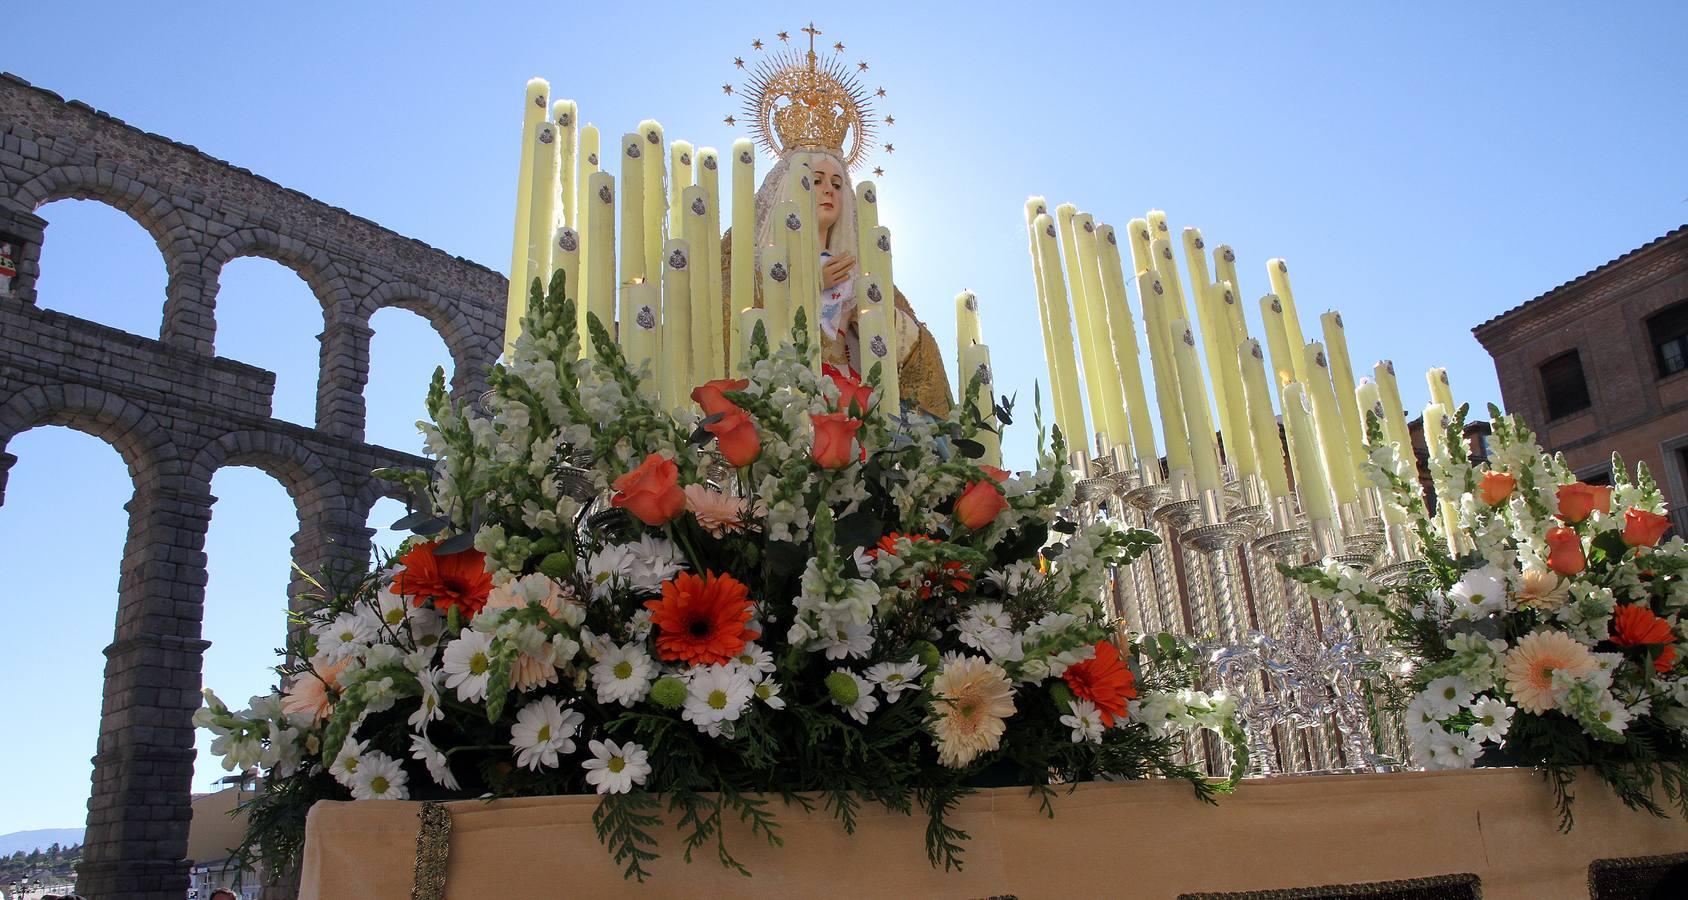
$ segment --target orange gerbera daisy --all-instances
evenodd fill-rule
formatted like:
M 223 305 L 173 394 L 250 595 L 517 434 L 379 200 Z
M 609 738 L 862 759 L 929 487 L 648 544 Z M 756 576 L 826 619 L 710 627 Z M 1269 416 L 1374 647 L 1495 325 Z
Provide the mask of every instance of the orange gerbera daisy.
M 925 573 L 920 590 L 920 599 L 930 599 L 936 591 L 946 588 L 958 593 L 967 590 L 974 578 L 961 562 L 952 560 L 941 563 L 939 570 Z M 905 534 L 893 532 L 884 535 L 870 553 L 877 558 L 882 555 L 895 556 L 897 543 L 900 538 L 906 538 L 912 542 L 933 542 L 930 536 L 918 533 Z
M 393 584 L 393 593 L 414 598 L 413 605 L 420 607 L 429 598 L 442 613 L 455 606 L 465 618 L 472 617 L 484 607 L 493 586 L 492 574 L 486 570 L 484 553 L 471 548 L 457 553 L 442 555 L 436 554 L 437 542 L 428 542 L 416 546 L 399 560 L 404 569 L 396 577 Z
M 1642 603 L 1618 605 L 1612 620 L 1612 643 L 1620 647 L 1633 647 L 1645 645 L 1669 644 L 1674 642 L 1675 636 L 1669 622 L 1658 616 Z
M 741 653 L 746 643 L 759 637 L 761 632 L 743 627 L 754 615 L 747 586 L 730 575 L 707 572 L 702 578 L 690 573 L 681 573 L 662 584 L 662 599 L 648 601 L 643 605 L 652 611 L 652 623 L 659 629 L 656 642 L 659 658 L 670 661 L 682 661 L 694 665 L 727 663 Z
M 1095 643 L 1095 657 L 1068 667 L 1063 677 L 1075 696 L 1093 703 L 1097 708 L 1105 726 L 1112 727 L 1116 716 L 1123 719 L 1127 714 L 1127 701 L 1137 697 L 1133 674 L 1120 658 L 1117 648 L 1110 641 L 1100 640 Z

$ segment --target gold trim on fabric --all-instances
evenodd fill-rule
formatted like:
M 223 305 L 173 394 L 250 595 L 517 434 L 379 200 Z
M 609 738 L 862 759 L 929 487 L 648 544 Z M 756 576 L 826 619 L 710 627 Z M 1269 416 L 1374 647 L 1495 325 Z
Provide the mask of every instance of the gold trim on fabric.
M 444 900 L 452 821 L 451 813 L 444 805 L 436 802 L 424 802 L 418 812 L 420 823 L 416 844 L 413 887 L 410 900 Z
M 1188 893 L 1178 895 L 1178 900 L 1325 900 L 1329 898 L 1356 898 L 1376 900 L 1482 900 L 1481 881 L 1475 874 L 1467 873 L 1402 880 L 1253 891 Z

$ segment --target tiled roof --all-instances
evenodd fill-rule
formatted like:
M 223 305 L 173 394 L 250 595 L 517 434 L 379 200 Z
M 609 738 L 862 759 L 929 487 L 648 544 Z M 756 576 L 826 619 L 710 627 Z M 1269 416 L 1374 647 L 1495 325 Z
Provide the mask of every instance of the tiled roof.
M 1688 235 L 1688 225 L 1683 225 L 1645 244 L 1604 263 L 1585 273 L 1505 311 L 1483 322 L 1472 329 L 1474 333 L 1483 329 L 1528 307 L 1598 274 L 1660 244 L 1683 235 Z

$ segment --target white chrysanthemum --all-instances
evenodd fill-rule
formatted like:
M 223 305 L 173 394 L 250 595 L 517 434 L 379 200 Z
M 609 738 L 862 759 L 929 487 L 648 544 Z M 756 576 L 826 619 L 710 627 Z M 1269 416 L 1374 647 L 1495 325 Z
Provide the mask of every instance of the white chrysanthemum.
M 970 606 L 955 627 L 963 644 L 987 652 L 1013 637 L 1012 631 L 1014 624 L 1011 617 L 1001 604 L 986 602 Z
M 1468 729 L 1468 733 L 1471 738 L 1478 741 L 1486 741 L 1498 744 L 1503 740 L 1509 730 L 1512 717 L 1515 710 L 1497 698 L 1483 696 L 1469 707 L 1476 720 Z
M 1460 709 L 1470 704 L 1474 693 L 1472 684 L 1461 676 L 1445 676 L 1433 680 L 1428 684 L 1420 696 L 1426 700 L 1437 718 L 1446 718 L 1457 714 Z
M 351 737 L 347 737 L 330 767 L 330 774 L 340 783 L 348 789 L 352 788 L 359 770 L 363 763 L 368 743 Z
M 752 680 L 759 680 L 766 675 L 774 672 L 776 667 L 771 653 L 753 641 L 747 643 L 741 652 L 733 658 L 733 662 L 743 666 Z M 760 626 L 753 622 L 746 625 L 747 629 L 760 631 Z
M 573 738 L 585 718 L 577 711 L 563 708 L 554 697 L 542 697 L 522 707 L 511 730 L 511 744 L 518 752 L 516 764 L 536 771 L 543 767 L 552 768 L 557 767 L 559 754 L 573 753 L 575 747 Z
M 1473 620 L 1504 610 L 1507 596 L 1505 574 L 1493 565 L 1486 565 L 1480 568 L 1466 572 L 1456 584 L 1447 591 L 1447 598 L 1453 607 L 1452 614 L 1454 618 Z
M 407 611 L 406 616 L 412 640 L 418 648 L 436 648 L 443 635 L 445 625 L 443 615 L 438 611 L 429 607 L 413 607 Z
M 1595 717 L 1605 726 L 1615 732 L 1622 734 L 1634 716 L 1634 711 L 1608 692 L 1602 694 L 1597 704 Z
M 849 704 L 839 703 L 835 696 L 832 701 L 859 724 L 866 724 L 870 714 L 879 707 L 879 699 L 873 695 L 874 683 L 851 671 L 840 669 L 839 671 L 851 678 L 857 690 L 856 700 Z
M 413 734 L 411 741 L 411 758 L 423 762 L 430 777 L 439 785 L 450 790 L 460 790 L 460 785 L 451 770 L 446 756 L 423 734 Z
M 366 617 L 353 612 L 343 612 L 328 622 L 320 624 L 312 629 L 318 640 L 317 649 L 319 654 L 330 662 L 337 662 L 355 654 L 364 649 L 375 639 L 377 633 L 375 625 Z
M 711 665 L 693 669 L 688 684 L 688 695 L 682 710 L 682 718 L 704 729 L 719 723 L 737 721 L 754 692 L 754 686 L 746 672 L 738 665 Z
M 634 784 L 644 784 L 651 771 L 646 750 L 636 743 L 630 741 L 620 745 L 612 741 L 591 740 L 588 747 L 593 756 L 583 762 L 587 782 L 595 787 L 599 794 L 629 792 Z
M 662 584 L 686 568 L 684 557 L 673 542 L 661 537 L 645 534 L 637 541 L 625 545 L 629 560 L 628 579 L 633 589 L 642 593 L 660 593 Z
M 871 623 L 864 622 L 844 626 L 829 633 L 821 634 L 812 644 L 813 649 L 823 650 L 825 658 L 832 660 L 848 658 L 864 658 L 871 652 L 874 642 Z
M 917 662 L 894 663 L 883 662 L 866 669 L 865 676 L 884 691 L 887 701 L 894 703 L 905 690 L 918 690 L 920 676 L 925 672 L 925 666 Z
M 1441 730 L 1441 720 L 1446 716 L 1438 713 L 1438 706 L 1422 693 L 1409 702 L 1404 713 L 1405 725 L 1416 743 L 1422 743 L 1432 733 Z
M 629 707 L 646 697 L 657 667 L 640 643 L 630 643 L 622 646 L 613 646 L 602 653 L 590 670 L 599 704 L 619 703 Z
M 628 544 L 618 544 L 605 547 L 588 558 L 586 568 L 587 580 L 593 599 L 605 599 L 616 588 L 630 585 L 634 562 Z
M 773 679 L 763 679 L 754 685 L 754 696 L 771 709 L 778 710 L 785 708 L 785 700 L 780 695 L 781 686 Z
M 466 702 L 481 701 L 485 699 L 492 663 L 491 644 L 494 636 L 480 632 L 466 629 L 454 640 L 447 645 L 444 653 L 443 668 L 446 675 L 446 687 L 455 690 L 458 700 Z
M 1470 767 L 1480 752 L 1480 744 L 1465 734 L 1442 732 L 1432 736 L 1429 745 L 1430 763 L 1433 768 L 1453 769 Z
M 366 752 L 350 787 L 354 800 L 403 800 L 409 797 L 407 787 L 408 777 L 399 760 L 377 751 Z
M 1099 744 L 1105 727 L 1098 709 L 1091 701 L 1076 699 L 1071 702 L 1071 714 L 1060 716 L 1060 722 L 1072 729 L 1071 739 L 1075 744 L 1086 741 Z

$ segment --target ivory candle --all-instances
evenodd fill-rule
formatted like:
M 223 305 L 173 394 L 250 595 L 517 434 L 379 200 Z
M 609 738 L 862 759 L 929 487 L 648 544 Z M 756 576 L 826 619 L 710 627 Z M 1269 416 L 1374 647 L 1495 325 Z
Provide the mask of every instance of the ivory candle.
M 665 241 L 662 274 L 662 324 L 661 341 L 664 409 L 671 409 L 686 405 L 693 385 L 690 335 L 692 312 L 690 244 L 682 238 Z
M 1237 350 L 1249 423 L 1259 472 L 1269 497 L 1275 499 L 1290 496 L 1284 445 L 1278 422 L 1272 408 L 1272 389 L 1266 376 L 1264 354 L 1258 340 L 1248 339 L 1238 345 Z M 1291 523 L 1278 523 L 1286 527 Z
M 1037 261 L 1041 269 L 1045 303 L 1049 312 L 1048 318 L 1055 354 L 1049 361 L 1050 367 L 1058 371 L 1058 383 L 1066 413 L 1059 423 L 1066 438 L 1069 450 L 1088 451 L 1086 422 L 1079 392 L 1079 379 L 1074 349 L 1067 291 L 1060 263 L 1056 222 L 1047 214 L 1039 214 L 1033 222 L 1037 243 Z
M 793 290 L 792 305 L 794 320 L 797 309 L 803 308 L 815 370 L 819 371 L 822 359 L 821 330 L 819 316 L 821 285 L 820 239 L 813 187 L 813 176 L 809 154 L 800 154 L 801 174 L 798 180 L 801 191 L 795 195 L 802 226 L 796 235 L 801 251 L 799 258 L 800 265 L 793 265 Z M 889 276 L 889 262 L 885 265 Z
M 691 350 L 691 387 L 721 376 L 713 367 L 715 355 L 712 351 L 712 334 L 709 324 L 709 273 L 706 259 L 700 259 L 698 249 L 707 247 L 708 210 L 703 188 L 694 185 L 684 188 L 681 197 L 681 225 L 683 236 L 691 249 L 689 275 L 691 317 L 688 334 Z M 714 274 L 718 277 L 718 267 Z
M 1347 435 L 1336 400 L 1335 391 L 1324 346 L 1315 340 L 1305 346 L 1306 365 L 1312 381 L 1304 387 L 1311 401 L 1320 450 L 1331 489 L 1338 505 L 1355 502 L 1358 498 L 1352 454 L 1347 446 Z
M 683 232 L 685 219 L 682 212 L 684 202 L 684 191 L 693 185 L 693 147 L 688 141 L 676 140 L 669 145 L 668 164 L 669 190 L 667 199 L 669 229 Z M 694 248 L 694 256 L 698 248 Z
M 1107 430 L 1099 358 L 1094 348 L 1094 333 L 1089 320 L 1089 308 L 1085 294 L 1086 285 L 1078 263 L 1074 221 L 1079 213 L 1073 204 L 1068 203 L 1057 206 L 1056 219 L 1061 249 L 1061 260 L 1071 301 L 1076 334 L 1078 356 L 1082 366 L 1081 374 L 1089 412 L 1088 419 L 1094 431 L 1106 435 Z M 1083 436 L 1081 445 L 1089 453 L 1094 454 L 1093 434 L 1088 433 Z
M 577 229 L 576 208 L 577 192 L 575 178 L 576 168 L 578 107 L 574 100 L 563 99 L 554 101 L 552 105 L 552 120 L 557 128 L 559 153 L 557 173 L 558 206 L 560 210 L 559 224 Z
M 643 136 L 636 131 L 622 135 L 620 161 L 621 169 L 620 226 L 620 266 L 619 277 L 624 284 L 643 279 L 647 276 L 644 236 L 644 189 Z
M 740 309 L 753 308 L 755 260 L 756 253 L 754 216 L 755 172 L 753 143 L 748 139 L 738 139 L 733 144 L 732 215 L 732 233 L 736 251 L 731 257 L 730 290 L 732 304 Z M 731 343 L 736 348 L 748 347 L 749 338 L 740 331 L 748 318 L 741 316 L 731 319 Z M 743 356 L 737 353 L 733 360 L 732 371 L 736 374 Z
M 900 383 L 896 337 L 895 306 L 884 290 L 882 276 L 875 274 L 863 276 L 862 293 L 858 307 L 858 333 L 863 380 L 869 379 L 875 364 L 880 367 L 879 385 L 881 392 L 876 408 L 890 415 L 900 415 Z
M 960 351 L 982 340 L 978 301 L 976 294 L 969 290 L 964 290 L 955 297 L 957 330 L 958 365 L 960 360 Z
M 1451 451 L 1447 438 L 1447 431 L 1452 422 L 1449 407 L 1439 402 L 1433 402 L 1425 408 L 1423 416 L 1423 431 L 1428 450 L 1433 464 L 1448 465 L 1451 461 Z M 1438 516 L 1442 522 L 1449 554 L 1458 557 L 1462 551 L 1462 537 L 1459 531 L 1457 508 L 1460 498 L 1437 496 Z
M 1400 395 L 1394 365 L 1391 360 L 1382 360 L 1374 365 L 1373 373 L 1379 388 L 1380 399 L 1384 407 L 1384 420 L 1387 438 L 1398 445 L 1402 454 L 1410 455 L 1414 452 L 1403 405 Z
M 1154 270 L 1150 226 L 1145 218 L 1133 218 L 1128 224 L 1127 229 L 1133 261 L 1133 272 L 1140 272 L 1146 269 Z
M 1269 278 L 1272 290 L 1281 300 L 1290 350 L 1302 347 L 1306 344 L 1289 280 L 1287 264 L 1282 258 L 1275 258 L 1267 262 Z M 1304 355 L 1291 352 L 1291 364 L 1296 374 L 1296 380 L 1306 383 L 1310 376 L 1306 369 Z
M 1163 430 L 1169 480 L 1175 483 L 1189 478 L 1191 473 L 1191 447 L 1181 403 L 1179 382 L 1173 359 L 1168 319 L 1164 318 L 1166 309 L 1164 285 L 1154 271 L 1146 269 L 1137 273 L 1137 286 L 1142 303 L 1157 397 L 1157 404 Z
M 1427 371 L 1426 378 L 1432 400 L 1442 405 L 1446 414 L 1450 417 L 1456 413 L 1458 408 L 1451 391 L 1451 385 L 1446 368 L 1436 367 Z
M 894 263 L 891 231 L 886 226 L 875 226 L 870 235 L 871 246 L 876 274 L 881 275 L 881 287 L 888 302 L 895 302 L 896 292 L 894 282 Z M 895 339 L 895 328 L 892 335 Z
M 1267 294 L 1260 299 L 1261 312 L 1270 351 L 1274 384 L 1279 387 L 1292 381 L 1297 381 L 1296 373 L 1297 365 L 1294 361 L 1297 354 L 1292 351 L 1286 321 L 1285 311 L 1280 298 L 1275 294 Z
M 1282 392 L 1285 427 L 1295 475 L 1296 489 L 1302 512 L 1309 521 L 1333 521 L 1336 517 L 1322 465 L 1317 435 L 1308 408 L 1304 388 L 1299 382 L 1292 382 L 1284 386 Z
M 719 157 L 716 149 L 704 147 L 697 152 L 697 186 L 702 189 L 705 206 L 704 236 L 706 244 L 700 266 L 707 270 L 705 280 L 708 287 L 708 322 L 710 346 L 710 366 L 716 377 L 725 377 L 731 374 L 728 365 L 728 322 L 730 314 L 724 303 L 721 274 L 721 226 L 719 180 Z
M 789 240 L 782 229 L 775 233 L 784 243 L 760 249 L 760 257 L 763 275 L 762 294 L 766 315 L 764 323 L 767 329 L 770 352 L 777 350 L 783 344 L 791 341 L 790 296 Z M 774 215 L 781 215 L 781 210 L 777 207 Z
M 1229 334 L 1229 323 L 1221 309 L 1220 293 L 1214 290 L 1208 268 L 1204 242 L 1199 228 L 1185 227 L 1181 234 L 1186 260 L 1190 268 L 1191 303 L 1194 307 L 1195 323 L 1199 326 L 1203 359 L 1206 365 L 1211 389 L 1216 423 L 1223 431 L 1232 418 L 1228 407 L 1231 401 L 1229 383 L 1224 374 L 1234 350 Z M 1231 453 L 1231 443 L 1227 440 L 1227 455 Z
M 1129 442 L 1129 423 L 1123 395 L 1120 372 L 1108 323 L 1106 306 L 1101 280 L 1094 218 L 1089 214 L 1081 214 L 1074 219 L 1073 232 L 1077 247 L 1077 271 L 1073 276 L 1085 284 L 1084 303 L 1088 313 L 1081 321 L 1081 330 L 1088 338 L 1080 346 L 1089 350 L 1085 358 L 1087 370 L 1095 365 L 1100 389 L 1091 402 L 1096 430 L 1104 434 L 1110 447 Z
M 1189 319 L 1189 308 L 1182 291 L 1181 278 L 1171 243 L 1165 238 L 1157 238 L 1152 245 L 1152 252 L 1157 274 L 1163 284 L 1165 292 L 1163 302 L 1166 306 L 1167 322 L 1180 318 Z
M 1238 300 L 1243 296 L 1235 265 L 1236 257 L 1235 253 L 1229 245 L 1222 244 L 1213 249 L 1213 277 L 1216 282 L 1229 282 Z M 1239 341 L 1246 339 L 1246 327 L 1236 334 Z
M 1356 389 L 1356 405 L 1363 419 L 1367 413 L 1375 415 L 1383 426 L 1382 445 L 1388 445 L 1391 441 L 1388 432 L 1387 419 L 1380 386 L 1371 379 L 1367 378 L 1361 380 Z M 1394 500 L 1393 492 L 1383 488 L 1380 492 L 1381 498 L 1381 513 L 1385 522 L 1391 524 L 1399 524 L 1406 521 L 1406 512 Z M 1370 480 L 1362 474 L 1362 487 L 1370 487 Z
M 576 219 L 573 225 L 579 237 L 579 253 L 580 257 L 579 280 L 575 289 L 569 292 L 577 305 L 577 323 L 583 349 L 589 347 L 586 329 L 589 291 L 591 227 L 588 217 L 594 202 L 590 176 L 600 171 L 600 134 L 595 126 L 587 124 L 581 127 L 577 182 Z
M 1197 354 L 1195 337 L 1187 320 L 1179 319 L 1171 323 L 1170 331 L 1173 344 L 1173 354 L 1178 377 L 1179 390 L 1191 445 L 1191 461 L 1196 489 L 1203 491 L 1218 491 L 1223 489 L 1213 429 L 1209 416 L 1206 391 Z
M 529 257 L 528 234 L 532 193 L 532 177 L 534 133 L 536 125 L 545 120 L 547 108 L 548 82 L 540 77 L 528 80 L 525 93 L 523 121 L 520 134 L 518 172 L 511 262 L 507 293 L 504 346 L 507 357 L 520 330 L 520 322 L 525 312 L 529 286 L 525 276 Z
M 550 270 L 550 249 L 555 226 L 554 211 L 554 194 L 551 186 L 555 178 L 557 155 L 555 125 L 543 118 L 534 125 L 530 181 L 532 192 L 529 203 L 529 220 L 527 230 L 529 245 L 522 276 L 524 298 L 531 289 L 534 279 L 548 277 Z
M 994 413 L 994 385 L 988 345 L 981 342 L 963 347 L 958 373 L 964 391 L 958 399 L 965 401 L 965 387 L 976 375 L 980 381 L 980 387 L 975 399 L 975 408 L 983 422 L 990 424 Z M 981 429 L 974 437 L 984 448 L 984 454 L 980 461 L 986 465 L 1001 467 L 1000 435 L 991 430 Z
M 578 233 L 574 228 L 564 225 L 557 228 L 551 250 L 552 273 L 560 271 L 564 273 L 564 288 L 565 296 L 579 303 L 582 298 L 578 285 L 581 270 L 580 253 L 581 240 Z
M 630 370 L 639 375 L 642 392 L 655 393 L 658 375 L 655 369 L 657 357 L 657 342 L 660 293 L 655 283 L 641 281 L 622 285 L 620 311 L 620 344 Z
M 1158 465 L 1159 457 L 1154 445 L 1154 429 L 1141 372 L 1140 351 L 1124 279 L 1118 238 L 1112 225 L 1102 225 L 1098 230 L 1099 263 L 1103 296 L 1106 307 L 1108 324 L 1121 377 L 1122 391 L 1126 406 L 1133 460 Z
M 1043 337 L 1054 419 L 1058 423 L 1065 423 L 1069 414 L 1065 407 L 1065 398 L 1056 361 L 1057 357 L 1054 328 L 1051 319 L 1052 312 L 1048 303 L 1039 256 L 1038 230 L 1035 225 L 1037 216 L 1048 214 L 1047 200 L 1040 196 L 1032 196 L 1025 203 L 1025 215 L 1029 250 Z
M 640 122 L 637 131 L 646 139 L 643 147 L 644 175 L 643 220 L 645 271 L 654 273 L 663 271 L 666 240 L 670 237 L 681 237 L 679 221 L 665 224 L 669 198 L 665 186 L 664 130 L 659 122 L 648 119 Z M 684 332 L 678 332 L 676 339 L 684 340 Z M 688 248 L 688 259 L 692 251 Z
M 1350 458 L 1356 472 L 1356 478 L 1363 486 L 1365 482 L 1358 468 L 1366 457 L 1363 412 L 1354 395 L 1356 382 L 1351 362 L 1343 320 L 1337 311 L 1327 311 L 1320 316 L 1329 366 Z
M 1209 354 L 1215 382 L 1223 382 L 1225 399 L 1220 405 L 1220 426 L 1224 439 L 1225 454 L 1239 478 L 1257 473 L 1258 468 L 1252 435 L 1244 399 L 1242 375 L 1237 356 L 1237 345 L 1227 308 L 1236 308 L 1235 293 L 1229 281 L 1210 285 L 1205 305 L 1210 311 L 1210 320 L 1213 324 L 1213 335 L 1206 344 L 1211 348 L 1217 345 L 1218 355 Z
M 592 191 L 587 211 L 587 218 L 590 237 L 587 246 L 588 257 L 586 261 L 588 294 L 584 308 L 613 334 L 616 302 L 614 212 L 614 178 L 610 173 L 599 171 L 590 176 L 589 183 Z M 590 346 L 590 332 L 583 328 L 581 333 L 584 345 Z

